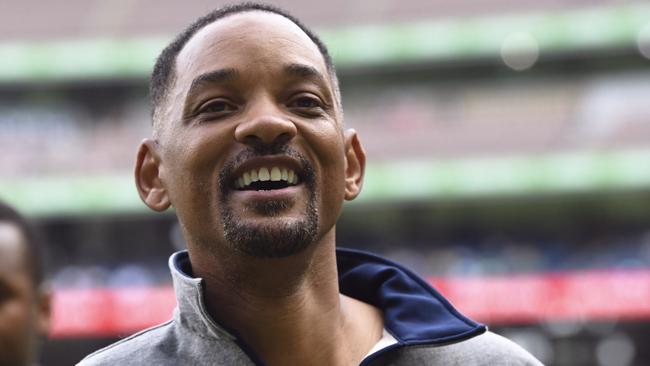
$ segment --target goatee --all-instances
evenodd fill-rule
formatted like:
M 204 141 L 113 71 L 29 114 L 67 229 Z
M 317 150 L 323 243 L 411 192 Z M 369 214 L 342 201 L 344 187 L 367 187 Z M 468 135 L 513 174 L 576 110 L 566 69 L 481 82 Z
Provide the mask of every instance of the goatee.
M 294 150 L 285 146 L 280 148 L 262 151 L 256 150 L 247 150 L 237 155 L 232 162 L 226 165 L 220 176 L 220 182 L 222 191 L 221 200 L 221 215 L 225 238 L 232 249 L 245 255 L 258 258 L 279 258 L 286 257 L 300 253 L 312 244 L 316 239 L 318 227 L 319 215 L 316 205 L 316 197 L 313 168 L 307 159 Z M 258 214 L 270 217 L 277 217 L 272 224 L 262 224 L 243 220 L 235 215 L 227 199 L 229 191 L 228 181 L 233 166 L 240 162 L 256 156 L 262 156 L 271 153 L 275 154 L 282 153 L 300 161 L 302 168 L 301 180 L 309 194 L 304 214 L 298 219 L 284 219 L 279 216 L 293 203 L 287 200 L 275 200 L 256 203 L 249 208 Z

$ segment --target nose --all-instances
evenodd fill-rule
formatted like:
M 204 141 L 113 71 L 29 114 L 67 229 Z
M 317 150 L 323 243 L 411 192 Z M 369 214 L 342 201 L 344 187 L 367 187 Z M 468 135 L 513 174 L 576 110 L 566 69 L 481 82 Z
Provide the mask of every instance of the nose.
M 235 130 L 235 139 L 241 143 L 256 147 L 271 146 L 285 144 L 296 136 L 297 130 L 295 125 L 292 121 L 282 114 L 281 110 L 270 101 L 264 101 L 250 110 L 250 117 L 246 121 L 239 124 Z

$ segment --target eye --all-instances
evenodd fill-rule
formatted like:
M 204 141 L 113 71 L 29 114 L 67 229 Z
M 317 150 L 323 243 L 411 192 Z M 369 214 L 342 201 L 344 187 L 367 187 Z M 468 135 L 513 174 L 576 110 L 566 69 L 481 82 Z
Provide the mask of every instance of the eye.
M 294 101 L 293 104 L 295 107 L 302 108 L 311 108 L 320 107 L 320 103 L 316 100 L 312 98 L 306 97 L 301 97 Z
M 318 97 L 309 95 L 302 94 L 292 99 L 288 104 L 287 103 L 288 108 L 296 110 L 300 112 L 311 113 L 320 113 L 324 108 L 323 104 Z
M 199 114 L 223 114 L 232 112 L 236 111 L 237 107 L 232 103 L 222 99 L 217 99 L 208 102 L 201 106 L 199 110 Z
M 10 299 L 13 297 L 13 292 L 11 288 L 6 284 L 2 282 L 0 282 L 0 304 L 1 304 Z

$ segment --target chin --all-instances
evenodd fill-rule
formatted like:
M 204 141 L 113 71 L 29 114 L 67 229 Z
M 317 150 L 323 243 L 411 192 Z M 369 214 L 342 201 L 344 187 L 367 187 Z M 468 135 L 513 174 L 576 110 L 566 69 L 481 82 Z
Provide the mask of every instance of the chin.
M 301 219 L 286 219 L 279 217 L 257 220 L 253 222 L 248 222 L 230 217 L 224 217 L 225 238 L 233 250 L 247 256 L 258 258 L 283 258 L 301 253 L 316 241 L 318 228 L 318 220 L 317 215 L 309 215 Z M 263 224 L 259 221 L 268 221 Z
M 293 203 L 289 200 L 269 200 L 267 201 L 258 201 L 251 203 L 247 206 L 251 211 L 257 215 L 264 217 L 280 217 L 284 213 L 286 213 L 291 207 Z

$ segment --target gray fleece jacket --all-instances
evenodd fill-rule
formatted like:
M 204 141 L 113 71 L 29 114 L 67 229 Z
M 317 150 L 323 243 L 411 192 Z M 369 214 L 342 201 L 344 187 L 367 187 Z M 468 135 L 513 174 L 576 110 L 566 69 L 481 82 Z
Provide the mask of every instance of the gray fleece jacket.
M 486 327 L 465 317 L 452 307 L 450 303 L 418 276 L 399 265 L 377 256 L 349 249 L 337 249 L 337 258 L 339 276 L 340 292 L 380 308 L 383 312 L 385 330 L 383 339 L 364 359 L 360 365 L 384 366 L 451 365 L 465 366 L 480 365 L 542 365 L 538 360 L 516 344 L 500 336 L 488 331 Z M 112 365 L 128 366 L 135 365 L 154 365 L 158 366 L 201 365 L 219 366 L 234 365 L 264 365 L 264 361 L 237 336 L 236 330 L 226 329 L 209 316 L 204 305 L 202 279 L 190 277 L 191 267 L 187 252 L 178 252 L 171 256 L 169 263 L 178 305 L 171 320 L 133 335 L 88 356 L 80 362 L 79 366 Z

